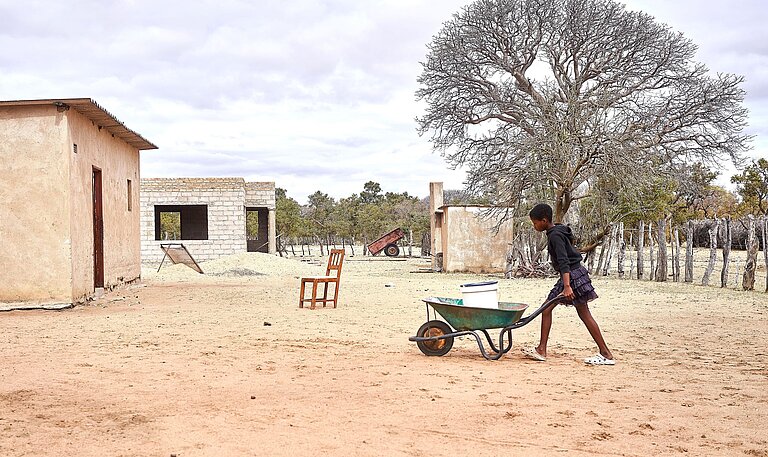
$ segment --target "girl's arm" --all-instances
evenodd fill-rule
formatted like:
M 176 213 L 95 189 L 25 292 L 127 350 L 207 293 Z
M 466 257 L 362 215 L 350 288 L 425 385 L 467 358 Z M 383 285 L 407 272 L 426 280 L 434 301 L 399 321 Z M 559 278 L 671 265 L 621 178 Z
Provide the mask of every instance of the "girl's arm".
M 572 300 L 576 297 L 571 287 L 570 282 L 570 271 L 562 273 L 562 281 L 564 286 L 563 290 L 563 294 L 567 299 Z

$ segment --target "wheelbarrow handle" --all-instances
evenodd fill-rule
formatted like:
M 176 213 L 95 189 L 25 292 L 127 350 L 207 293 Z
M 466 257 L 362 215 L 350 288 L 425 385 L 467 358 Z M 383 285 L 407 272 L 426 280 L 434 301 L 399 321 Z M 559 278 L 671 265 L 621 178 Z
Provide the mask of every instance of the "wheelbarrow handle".
M 515 329 L 523 326 L 528 324 L 546 310 L 553 307 L 558 304 L 565 302 L 567 300 L 562 293 L 555 297 L 545 302 L 536 310 L 532 313 L 518 321 L 512 325 L 507 327 L 507 329 Z

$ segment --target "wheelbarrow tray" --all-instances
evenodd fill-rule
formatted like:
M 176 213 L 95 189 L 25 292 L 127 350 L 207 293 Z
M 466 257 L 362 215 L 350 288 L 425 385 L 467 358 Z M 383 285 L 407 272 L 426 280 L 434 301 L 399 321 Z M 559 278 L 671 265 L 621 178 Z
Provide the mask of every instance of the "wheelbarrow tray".
M 498 308 L 485 308 L 464 306 L 463 299 L 438 297 L 430 297 L 423 300 L 445 319 L 448 324 L 458 331 L 465 331 L 504 328 L 512 325 L 520 320 L 528 305 L 519 303 L 505 302 L 498 302 Z

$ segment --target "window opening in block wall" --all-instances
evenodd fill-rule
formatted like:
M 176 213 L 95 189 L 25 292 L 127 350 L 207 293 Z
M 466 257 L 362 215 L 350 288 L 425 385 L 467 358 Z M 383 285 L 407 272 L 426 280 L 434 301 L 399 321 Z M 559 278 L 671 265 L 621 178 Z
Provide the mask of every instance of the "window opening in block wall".
M 207 205 L 155 205 L 155 240 L 208 240 L 208 230 Z
M 132 194 L 133 196 L 132 189 L 132 182 L 129 178 L 127 181 L 127 207 L 128 211 L 132 211 L 132 198 L 133 200 Z

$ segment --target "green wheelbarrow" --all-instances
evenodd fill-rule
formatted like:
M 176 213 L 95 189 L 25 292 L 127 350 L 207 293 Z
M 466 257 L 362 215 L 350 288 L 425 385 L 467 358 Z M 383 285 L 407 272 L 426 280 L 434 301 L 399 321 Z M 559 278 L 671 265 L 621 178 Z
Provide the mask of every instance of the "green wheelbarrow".
M 534 312 L 523 318 L 528 305 L 519 303 L 499 302 L 497 308 L 485 308 L 465 306 L 462 299 L 437 297 L 430 297 L 421 300 L 427 304 L 427 320 L 409 340 L 415 342 L 423 354 L 430 356 L 443 356 L 453 348 L 454 337 L 469 336 L 474 338 L 478 345 L 481 353 L 487 360 L 498 360 L 512 348 L 512 331 L 529 323 L 545 310 L 563 301 L 564 297 L 560 295 L 545 302 Z M 487 329 L 501 329 L 497 347 Z M 490 349 L 488 352 L 479 336 L 484 335 Z M 433 311 L 434 318 L 430 318 L 430 306 Z M 438 313 L 445 321 L 436 319 Z

